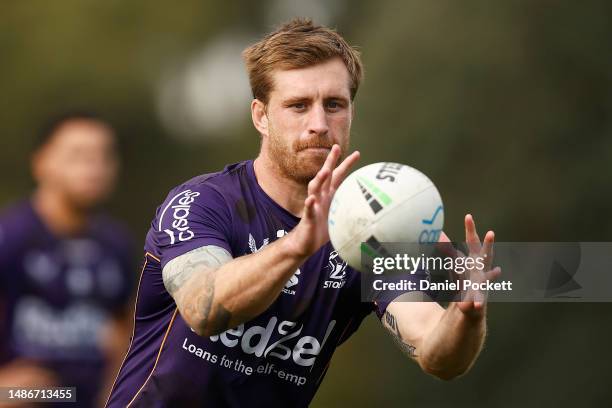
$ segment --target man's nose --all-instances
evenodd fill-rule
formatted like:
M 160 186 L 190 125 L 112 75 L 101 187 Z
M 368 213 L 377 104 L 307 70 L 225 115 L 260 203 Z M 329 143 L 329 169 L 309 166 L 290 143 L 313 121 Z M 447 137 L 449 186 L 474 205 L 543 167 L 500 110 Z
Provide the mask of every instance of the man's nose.
M 324 135 L 328 132 L 329 128 L 328 126 L 327 115 L 323 106 L 319 105 L 314 105 L 310 112 L 308 128 L 310 134 L 320 134 Z

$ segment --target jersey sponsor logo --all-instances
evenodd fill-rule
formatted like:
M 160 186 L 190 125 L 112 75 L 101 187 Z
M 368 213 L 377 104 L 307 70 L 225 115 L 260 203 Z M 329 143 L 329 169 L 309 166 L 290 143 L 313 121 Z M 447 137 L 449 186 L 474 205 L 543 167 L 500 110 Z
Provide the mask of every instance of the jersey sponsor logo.
M 296 271 L 286 283 L 282 291 L 284 293 L 290 295 L 295 295 L 296 291 L 289 288 L 296 286 L 299 282 L 299 276 L 301 273 L 299 267 Z M 262 242 L 259 248 L 255 239 L 249 232 L 249 237 L 248 241 L 249 249 L 251 253 L 255 253 L 261 250 L 270 243 L 270 238 L 265 238 Z M 276 231 L 276 237 L 281 238 L 288 233 L 283 229 Z
M 313 336 L 301 336 L 304 325 L 288 320 L 279 321 L 276 316 L 272 316 L 265 327 L 256 325 L 246 328 L 244 323 L 232 329 L 226 331 L 218 335 L 210 336 L 209 339 L 214 342 L 220 341 L 223 345 L 229 348 L 240 347 L 243 353 L 260 357 L 273 357 L 288 361 L 292 361 L 296 364 L 305 367 L 313 366 L 319 354 L 336 324 L 335 320 L 330 321 L 322 341 Z M 281 335 L 279 339 L 272 341 L 272 336 Z
M 190 229 L 188 219 L 190 213 L 191 205 L 200 194 L 199 192 L 193 192 L 188 189 L 174 196 L 163 209 L 160 215 L 158 231 L 162 231 L 162 225 L 165 213 L 170 209 L 172 216 L 170 227 L 163 230 L 170 238 L 170 245 L 174 245 L 177 241 L 182 242 L 188 241 L 194 237 L 194 232 Z
M 346 283 L 346 274 L 347 262 L 343 261 L 339 256 L 338 252 L 334 250 L 329 254 L 328 264 L 325 268 L 326 272 L 329 278 L 324 281 L 324 288 L 332 288 L 339 289 L 343 287 Z

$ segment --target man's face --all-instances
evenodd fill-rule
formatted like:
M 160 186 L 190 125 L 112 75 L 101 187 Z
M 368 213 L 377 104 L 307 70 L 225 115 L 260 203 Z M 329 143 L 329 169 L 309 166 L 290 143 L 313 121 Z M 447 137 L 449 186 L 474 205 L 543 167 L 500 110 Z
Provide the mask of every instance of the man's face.
M 52 189 L 64 196 L 71 204 L 79 208 L 88 209 L 98 204 L 108 196 L 114 187 L 118 166 L 118 161 L 115 149 L 115 139 L 111 129 L 102 123 L 91 120 L 76 120 L 68 122 L 60 127 L 45 146 L 38 152 L 34 164 L 35 176 L 41 187 Z
M 340 146 L 342 154 L 346 154 L 349 144 L 352 115 L 352 106 L 349 87 L 350 79 L 348 71 L 340 58 L 334 58 L 322 63 L 305 68 L 275 71 L 272 75 L 273 89 L 270 93 L 266 109 L 268 125 L 267 134 L 263 135 L 262 149 L 267 149 L 269 155 L 283 175 L 301 183 L 306 183 L 316 176 L 334 143 Z

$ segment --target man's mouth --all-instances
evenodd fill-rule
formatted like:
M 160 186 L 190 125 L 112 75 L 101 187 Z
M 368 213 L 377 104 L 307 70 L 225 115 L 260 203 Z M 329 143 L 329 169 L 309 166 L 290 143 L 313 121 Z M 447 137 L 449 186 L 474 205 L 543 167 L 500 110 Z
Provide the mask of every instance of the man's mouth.
M 301 151 L 311 152 L 318 153 L 328 153 L 331 149 L 331 147 L 307 147 L 300 150 Z

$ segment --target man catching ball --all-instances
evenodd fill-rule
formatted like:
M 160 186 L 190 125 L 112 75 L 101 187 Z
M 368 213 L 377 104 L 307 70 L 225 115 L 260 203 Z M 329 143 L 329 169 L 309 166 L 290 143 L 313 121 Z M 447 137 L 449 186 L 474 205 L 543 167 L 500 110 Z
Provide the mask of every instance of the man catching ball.
M 447 380 L 465 372 L 478 356 L 486 331 L 484 302 L 451 303 L 446 310 L 434 302 L 361 302 L 360 289 L 361 276 L 338 257 L 329 241 L 327 221 L 331 197 L 360 156 L 358 152 L 349 153 L 350 130 L 354 110 L 353 101 L 363 74 L 359 54 L 336 32 L 304 20 L 293 20 L 243 51 L 254 97 L 251 106 L 252 120 L 261 137 L 261 151 L 256 159 L 229 165 L 220 172 L 198 176 L 173 189 L 158 210 L 146 238 L 145 257 L 136 304 L 134 336 L 106 406 L 113 407 L 148 406 L 305 406 L 310 403 L 326 372 L 334 350 L 352 334 L 367 315 L 374 310 L 410 358 L 414 359 L 426 372 Z M 474 252 L 487 251 L 494 240 L 492 231 L 487 234 L 481 247 L 471 216 L 466 216 L 466 238 Z

